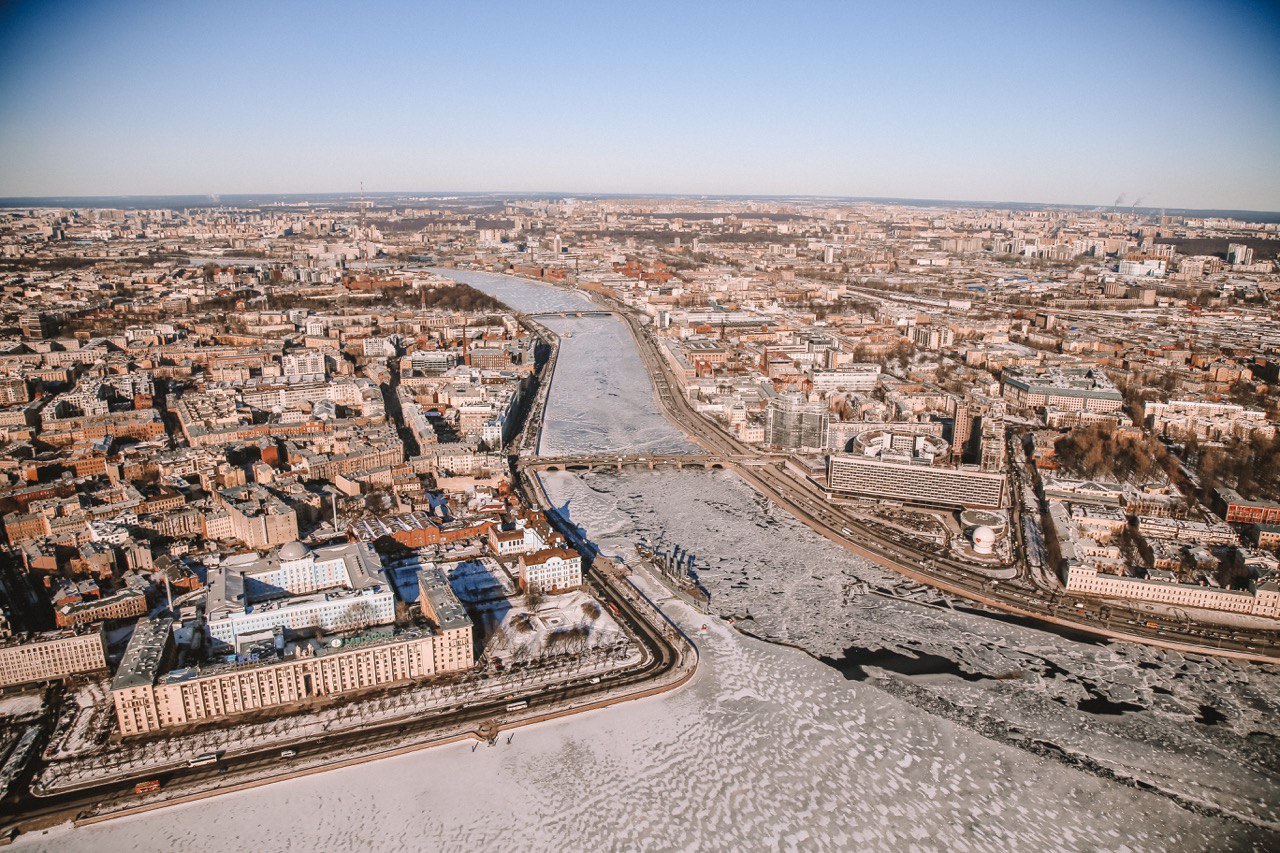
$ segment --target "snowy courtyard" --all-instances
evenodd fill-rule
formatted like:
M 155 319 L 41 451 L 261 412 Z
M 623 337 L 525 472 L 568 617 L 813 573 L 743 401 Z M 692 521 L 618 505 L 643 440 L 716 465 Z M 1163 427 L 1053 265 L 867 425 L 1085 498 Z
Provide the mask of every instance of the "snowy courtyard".
M 629 642 L 628 636 L 595 599 L 580 590 L 561 595 L 548 596 L 534 607 L 525 606 L 518 599 L 503 609 L 499 624 L 490 631 L 486 630 L 487 639 L 486 654 L 509 665 L 560 654 L 579 654 L 591 649 L 608 648 Z

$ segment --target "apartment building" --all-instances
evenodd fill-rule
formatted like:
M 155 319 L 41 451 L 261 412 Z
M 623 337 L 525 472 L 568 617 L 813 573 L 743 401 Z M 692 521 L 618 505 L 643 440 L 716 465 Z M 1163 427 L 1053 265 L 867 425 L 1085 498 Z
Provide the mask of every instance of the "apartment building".
M 829 417 L 826 405 L 822 403 L 810 403 L 800 394 L 787 394 L 776 397 L 769 402 L 765 418 L 765 443 L 777 447 L 794 450 L 817 450 L 826 446 Z
M 1157 434 L 1177 439 L 1195 438 L 1201 441 L 1222 441 L 1230 439 L 1274 438 L 1277 426 L 1269 421 L 1265 412 L 1247 409 L 1240 405 L 1207 401 L 1177 400 L 1165 403 L 1149 402 L 1143 407 L 1147 427 Z
M 496 556 L 504 557 L 531 553 L 549 548 L 564 546 L 564 538 L 552 529 L 542 513 L 530 512 L 516 518 L 511 526 L 506 529 L 496 526 L 490 529 L 488 535 L 490 549 Z
M 9 638 L 0 643 L 0 687 L 28 683 L 56 680 L 72 675 L 107 669 L 105 637 L 100 629 L 79 633 L 67 631 L 36 635 L 29 639 Z
M 215 501 L 226 512 L 232 536 L 254 549 L 264 549 L 280 546 L 298 540 L 298 525 L 296 511 L 265 489 L 258 486 L 239 486 L 215 492 Z
M 143 615 L 148 611 L 145 593 L 134 589 L 125 589 L 101 599 L 92 599 L 56 607 L 54 612 L 56 624 L 62 628 L 114 619 L 125 619 L 136 618 Z
M 259 379 L 250 379 L 238 384 L 241 398 L 246 405 L 264 411 L 308 408 L 317 401 L 328 398 L 328 387 L 322 370 L 317 374 L 292 374 L 280 377 L 266 377 Z
M 529 553 L 521 554 L 518 561 L 521 587 L 527 590 L 533 589 L 557 593 L 580 587 L 582 583 L 581 557 L 577 552 L 566 548 L 547 548 Z
M 935 351 L 950 346 L 954 343 L 955 336 L 953 330 L 946 326 L 936 325 L 918 325 L 912 328 L 910 338 L 915 345 L 924 349 Z
M 305 376 L 323 376 L 326 372 L 325 354 L 311 349 L 283 355 L 281 363 L 282 374 L 286 377 Z
M 812 372 L 811 380 L 814 390 L 825 393 L 840 390 L 862 392 L 874 390 L 880 381 L 881 373 L 881 365 L 873 363 L 866 364 L 854 363 L 834 369 L 816 369 Z
M 30 394 L 26 380 L 20 377 L 7 376 L 0 378 L 0 405 L 6 406 L 29 402 Z

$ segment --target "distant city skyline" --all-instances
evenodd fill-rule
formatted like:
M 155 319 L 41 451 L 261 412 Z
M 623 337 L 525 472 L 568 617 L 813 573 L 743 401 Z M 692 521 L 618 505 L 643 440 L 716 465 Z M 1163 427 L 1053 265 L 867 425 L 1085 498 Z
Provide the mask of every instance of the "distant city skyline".
M 387 2 L 364 5 L 16 3 L 0 11 L 0 196 L 228 195 L 376 191 L 830 196 L 1058 204 L 1278 211 L 1280 201 L 1280 7 L 1272 3 L 1078 3 L 1066 8 L 1014 3 L 881 6 L 815 3 L 788 7 L 666 4 L 449 7 Z
M 421 206 L 409 203 L 413 198 L 428 202 L 456 199 L 500 199 L 512 201 L 531 199 L 592 201 L 606 199 L 620 201 L 657 200 L 715 202 L 756 201 L 763 203 L 801 203 L 826 200 L 843 204 L 897 205 L 922 208 L 1053 209 L 1077 209 L 1081 211 L 1114 211 L 1120 213 L 1227 216 L 1233 214 L 1249 215 L 1255 222 L 1280 222 L 1280 210 L 1251 210 L 1235 208 L 1207 208 L 1169 207 L 1127 203 L 1095 205 L 1048 201 L 1020 201 L 996 199 L 955 199 L 788 194 L 634 193 L 603 193 L 548 190 L 418 190 L 374 190 L 331 192 L 267 193 L 148 194 L 0 196 L 0 209 L 36 206 L 53 206 L 74 208 L 121 207 L 132 209 L 151 209 L 232 206 L 257 206 L 276 203 L 300 203 L 354 205 L 362 198 L 371 205 L 404 201 L 406 206 Z

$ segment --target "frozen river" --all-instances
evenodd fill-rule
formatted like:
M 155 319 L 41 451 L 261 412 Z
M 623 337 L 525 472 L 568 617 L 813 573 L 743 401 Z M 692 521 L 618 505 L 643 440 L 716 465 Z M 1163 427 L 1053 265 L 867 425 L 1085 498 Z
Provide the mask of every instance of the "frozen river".
M 472 286 L 498 299 L 511 308 L 524 313 L 535 313 L 561 311 L 591 310 L 597 307 L 587 298 L 568 289 L 533 282 L 510 276 L 477 271 L 436 268 L 436 272 Z
M 16 847 L 91 853 L 133 850 L 457 850 L 461 851 L 740 850 L 1207 850 L 1260 839 L 1239 837 L 1240 828 L 1183 810 L 1165 798 L 1127 788 L 1002 745 L 921 712 L 872 687 L 852 683 L 803 653 L 745 638 L 718 621 L 698 641 L 703 662 L 690 684 L 673 693 L 520 730 L 510 745 L 442 747 L 77 830 L 62 828 L 20 839 Z M 667 606 L 690 631 L 702 621 L 681 604 Z
M 543 323 L 558 335 L 571 330 L 571 337 L 561 337 L 560 352 L 550 391 L 539 452 L 547 456 L 603 452 L 698 452 L 698 448 L 658 411 L 652 386 L 637 353 L 627 325 L 616 317 L 573 318 L 544 318 Z
M 682 433 L 659 413 L 651 386 L 625 322 L 614 317 L 562 318 L 541 318 L 542 323 L 561 337 L 560 355 L 550 391 L 539 452 L 543 455 L 608 452 L 690 452 L 698 450 Z M 507 276 L 470 271 L 438 270 L 482 290 L 520 311 L 530 313 L 598 308 L 588 300 L 565 289 L 531 283 Z
M 605 550 L 627 556 L 638 538 L 658 539 L 690 549 L 717 608 L 752 615 L 745 624 L 755 633 L 799 645 L 814 655 L 748 637 L 671 600 L 662 606 L 690 632 L 708 622 L 709 632 L 695 635 L 702 661 L 692 683 L 674 693 L 533 727 L 492 748 L 447 747 L 324 774 L 80 830 L 58 829 L 17 843 L 51 850 L 248 849 L 877 850 L 1166 850 L 1267 849 L 1275 840 L 1256 825 L 1276 821 L 1277 789 L 1273 740 L 1275 676 L 1255 669 L 1167 657 L 1135 647 L 1081 643 L 980 615 L 867 593 L 876 587 L 893 594 L 899 580 L 827 542 L 769 504 L 729 472 L 637 472 L 624 474 L 556 474 L 546 480 L 548 492 Z M 682 437 L 657 416 L 629 337 L 597 319 L 557 321 L 556 331 L 573 330 L 562 349 L 543 452 L 674 447 Z M 1142 770 L 1144 783 L 1169 791 L 1165 797 L 1010 746 L 1019 732 L 1112 761 L 1119 776 Z M 854 648 L 893 650 L 949 661 L 957 671 L 888 677 L 869 663 L 863 681 L 839 663 Z M 575 296 L 550 287 L 476 273 L 456 274 L 522 310 L 563 310 Z M 1107 717 L 1075 707 L 1095 695 L 1153 706 Z M 1230 720 L 1211 725 L 1194 722 L 1198 703 L 1211 700 Z M 1203 814 L 1177 804 L 1173 796 L 1240 819 Z M 905 696 L 897 684 L 925 694 Z
M 552 499 L 608 553 L 631 559 L 637 540 L 680 546 L 692 553 L 699 579 L 711 594 L 713 612 L 737 614 L 739 625 L 757 635 L 800 646 L 856 680 L 848 701 L 861 701 L 870 685 L 880 685 L 937 715 L 1002 741 L 1042 752 L 1061 752 L 1074 764 L 1160 790 L 1182 802 L 1204 806 L 1252 824 L 1273 825 L 1280 821 L 1280 775 L 1277 771 L 1276 736 L 1280 682 L 1274 671 L 1215 659 L 1187 657 L 1133 644 L 1078 641 L 966 608 L 904 600 L 900 593 L 919 594 L 901 579 L 822 538 L 725 471 L 547 474 L 542 478 Z
M 902 580 L 830 543 L 776 508 L 729 472 L 631 472 L 624 474 L 556 474 L 545 481 L 550 494 L 590 536 L 608 550 L 629 558 L 635 541 L 649 539 L 691 550 L 718 612 L 752 616 L 744 625 L 755 634 L 795 644 L 859 679 L 908 673 L 889 685 L 918 705 L 1013 744 L 1066 755 L 1074 764 L 1159 790 L 1176 800 L 1268 827 L 1280 826 L 1280 675 L 1274 669 L 1208 658 L 1190 658 L 1137 645 L 1083 642 L 960 608 L 930 606 L 896 597 Z M 648 403 L 653 395 L 633 390 L 648 386 L 625 328 L 609 338 L 585 329 L 601 320 L 558 320 L 556 331 L 572 330 L 573 338 L 565 339 L 558 374 L 588 374 L 592 381 L 555 381 L 549 419 L 576 418 L 579 427 L 628 434 L 633 423 L 600 397 L 624 388 Z M 577 296 L 561 288 L 494 275 L 474 274 L 471 283 L 526 311 L 577 307 Z M 635 449 L 652 449 L 654 409 L 634 416 Z M 553 453 L 576 449 L 557 445 Z

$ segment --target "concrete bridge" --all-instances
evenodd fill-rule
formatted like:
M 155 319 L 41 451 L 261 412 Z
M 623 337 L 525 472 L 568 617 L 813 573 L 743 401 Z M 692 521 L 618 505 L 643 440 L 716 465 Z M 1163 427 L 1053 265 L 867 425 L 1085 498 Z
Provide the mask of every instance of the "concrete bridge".
M 546 318 L 550 317 L 571 318 L 594 317 L 602 317 L 613 316 L 615 312 L 599 309 L 584 309 L 580 310 L 552 311 L 528 313 L 523 316 L 535 318 Z
M 720 456 L 700 454 L 660 454 L 602 454 L 553 457 L 530 456 L 522 459 L 519 466 L 529 471 L 578 471 L 639 469 L 700 469 L 704 470 L 723 469 L 736 466 L 736 460 Z

